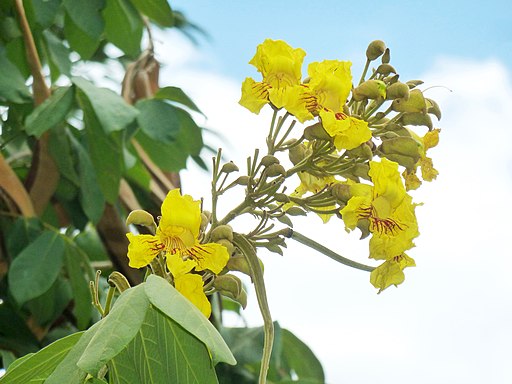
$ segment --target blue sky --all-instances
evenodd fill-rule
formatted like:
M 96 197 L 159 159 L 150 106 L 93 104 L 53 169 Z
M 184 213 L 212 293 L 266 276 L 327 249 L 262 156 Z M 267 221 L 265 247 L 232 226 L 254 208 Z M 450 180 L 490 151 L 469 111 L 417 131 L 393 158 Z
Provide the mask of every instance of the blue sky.
M 510 112 L 512 108 L 512 8 L 503 1 L 478 2 L 446 1 L 417 2 L 393 1 L 384 2 L 298 1 L 277 2 L 191 1 L 172 1 L 174 8 L 181 10 L 210 33 L 211 41 L 201 40 L 197 48 L 175 33 L 157 36 L 156 53 L 162 64 L 161 85 L 177 85 L 187 91 L 209 118 L 200 122 L 220 135 L 206 137 L 210 145 L 223 147 L 227 160 L 233 160 L 242 167 L 255 145 L 262 148 L 270 111 L 254 115 L 238 105 L 241 81 L 248 76 L 257 77 L 255 69 L 247 64 L 264 38 L 282 39 L 307 51 L 305 63 L 327 59 L 351 60 L 355 78 L 360 74 L 367 44 L 374 39 L 383 39 L 391 49 L 392 61 L 404 80 L 421 78 L 426 81 L 423 89 L 434 86 L 427 94 L 441 105 L 444 117 L 434 125 L 442 129 L 440 145 L 430 151 L 440 176 L 435 182 L 426 184 L 413 195 L 415 201 L 425 203 L 417 211 L 421 234 L 410 254 L 419 266 L 406 271 L 406 281 L 398 288 L 389 288 L 379 296 L 369 283 L 367 274 L 343 266 L 290 242 L 285 255 L 262 254 L 273 317 L 308 343 L 324 364 L 328 383 L 431 384 L 502 384 L 512 382 L 511 352 L 512 336 L 512 298 L 510 237 L 512 210 L 512 168 Z M 317 217 L 296 222 L 295 228 L 346 256 L 367 263 L 367 244 L 358 240 L 357 233 L 346 234 L 340 224 L 323 225 Z M 190 163 L 190 169 L 182 173 L 183 190 L 197 198 L 209 199 L 209 176 Z M 250 325 L 262 324 L 254 295 L 249 292 L 249 304 L 245 313 Z M 221 208 L 230 209 L 229 200 Z

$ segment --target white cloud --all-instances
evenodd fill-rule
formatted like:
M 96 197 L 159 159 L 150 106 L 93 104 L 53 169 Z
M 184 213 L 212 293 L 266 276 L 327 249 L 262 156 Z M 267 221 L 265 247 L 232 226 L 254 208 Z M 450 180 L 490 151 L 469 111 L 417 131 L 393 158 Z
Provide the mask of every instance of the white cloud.
M 301 337 L 317 354 L 323 363 L 329 383 L 431 383 L 470 384 L 511 382 L 512 376 L 509 361 L 509 347 L 512 342 L 512 310 L 509 305 L 512 289 L 508 274 L 512 264 L 508 241 L 512 212 L 511 153 L 508 149 L 512 138 L 509 116 L 512 106 L 512 89 L 509 72 L 496 60 L 476 62 L 441 57 L 434 67 L 422 77 L 428 85 L 442 85 L 452 89 L 433 88 L 426 93 L 439 102 L 445 115 L 438 125 L 443 129 L 439 147 L 431 150 L 436 166 L 441 172 L 436 182 L 424 185 L 414 198 L 426 204 L 417 209 L 422 233 L 411 253 L 419 266 L 408 271 L 406 282 L 398 289 L 391 288 L 377 296 L 365 272 L 351 270 L 291 241 L 284 257 L 264 254 L 270 305 L 274 318 Z M 163 82 L 181 86 L 189 93 L 209 118 L 204 124 L 222 134 L 214 141 L 226 147 L 226 160 L 235 160 L 241 169 L 245 169 L 245 160 L 258 142 L 262 149 L 269 116 L 255 116 L 237 105 L 240 85 L 218 74 L 192 70 L 194 64 L 185 60 L 177 65 L 163 67 Z M 299 221 L 296 228 L 344 255 L 365 262 L 367 245 L 356 240 L 357 234 L 347 235 L 340 225 L 323 226 L 317 217 Z M 192 165 L 182 175 L 184 187 L 190 194 L 209 196 L 209 176 Z M 246 313 L 250 324 L 261 324 L 255 299 L 252 295 Z M 194 55 L 193 59 L 208 60 Z

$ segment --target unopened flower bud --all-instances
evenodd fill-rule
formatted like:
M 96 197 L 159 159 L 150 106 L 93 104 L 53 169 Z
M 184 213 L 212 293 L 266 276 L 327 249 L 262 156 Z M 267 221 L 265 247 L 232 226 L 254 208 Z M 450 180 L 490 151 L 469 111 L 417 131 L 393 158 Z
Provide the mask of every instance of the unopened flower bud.
M 290 200 L 288 196 L 286 194 L 282 193 L 276 193 L 275 195 L 274 193 L 274 198 L 277 202 L 284 203 L 288 203 Z
M 156 224 L 152 215 L 146 211 L 144 210 L 135 210 L 131 212 L 130 213 L 126 220 L 126 225 L 130 225 L 131 224 L 144 226 L 148 227 L 152 227 L 156 228 Z
M 327 133 L 322 124 L 319 122 L 305 128 L 304 131 L 304 137 L 308 140 L 320 139 L 321 140 L 330 140 L 331 136 Z
M 286 171 L 282 165 L 278 164 L 273 164 L 266 168 L 266 173 L 268 177 L 272 177 L 283 176 L 286 174 Z
M 409 96 L 409 87 L 405 84 L 401 82 L 398 81 L 388 86 L 386 90 L 386 99 L 388 100 L 392 100 L 400 98 L 406 100 L 408 100 Z
M 279 164 L 279 161 L 275 156 L 271 155 L 267 155 L 262 158 L 261 163 L 264 167 L 268 167 L 274 164 Z
M 353 96 L 354 100 L 359 101 L 366 99 L 380 99 L 386 97 L 386 86 L 384 82 L 379 80 L 367 80 L 361 84 L 353 90 Z
M 220 239 L 215 242 L 225 247 L 227 249 L 228 253 L 230 256 L 233 255 L 234 251 L 235 251 L 235 247 L 232 242 L 227 239 Z
M 229 274 L 225 274 L 227 275 L 217 276 L 213 284 L 217 291 L 226 296 L 238 302 L 245 308 L 246 304 L 247 297 L 243 293 L 243 286 L 241 280 L 236 276 Z
M 376 70 L 376 72 L 385 76 L 387 76 L 391 73 L 396 74 L 396 71 L 394 67 L 389 64 L 381 64 Z
M 408 169 L 412 169 L 420 158 L 421 156 L 421 144 L 415 139 L 411 137 L 398 137 L 392 139 L 384 140 L 378 149 L 385 155 L 385 157 L 400 164 Z
M 286 213 L 291 216 L 305 216 L 307 215 L 305 211 L 301 208 L 293 206 L 286 210 Z
M 430 115 L 418 112 L 413 112 L 411 113 L 404 113 L 401 118 L 400 121 L 401 124 L 406 125 L 425 126 L 429 128 L 429 130 L 433 130 L 433 124 Z
M 226 239 L 232 242 L 233 240 L 233 230 L 231 226 L 227 225 L 221 225 L 219 226 L 214 228 L 211 233 L 211 238 L 213 242 L 216 242 L 221 239 Z
M 392 105 L 391 104 L 393 110 L 399 112 L 417 112 L 426 113 L 426 104 L 425 99 L 422 92 L 418 89 L 414 89 L 409 92 L 409 99 L 400 98 L 393 100 Z
M 238 172 L 239 170 L 239 168 L 231 161 L 229 162 L 224 164 L 221 169 L 221 172 L 224 173 L 228 174 L 232 172 Z
M 304 159 L 309 155 L 307 147 L 303 144 L 299 144 L 299 145 L 293 147 L 289 149 L 289 158 L 291 162 L 295 165 L 297 164 Z
M 204 231 L 210 222 L 211 216 L 211 212 L 205 210 L 201 212 L 201 222 L 200 227 L 201 231 Z
M 226 265 L 226 268 L 231 271 L 238 271 L 243 273 L 249 276 L 251 275 L 249 265 L 245 257 L 246 256 L 232 256 L 228 261 Z
M 350 186 L 347 184 L 340 183 L 336 183 L 332 185 L 331 184 L 330 190 L 333 197 L 342 202 L 347 203 L 348 201 L 352 196 L 351 192 L 350 191 Z
M 240 176 L 236 181 L 237 184 L 246 186 L 247 184 L 248 186 L 249 180 L 250 180 L 248 176 Z
M 424 83 L 422 80 L 410 80 L 405 83 L 409 86 L 410 89 L 416 88 L 415 87 Z
M 425 98 L 427 106 L 427 113 L 432 114 L 439 120 L 441 119 L 441 111 L 439 105 L 434 100 L 427 98 Z
M 390 61 L 390 52 L 389 48 L 386 48 L 381 60 L 383 64 L 388 64 Z
M 385 52 L 386 48 L 386 46 L 384 42 L 380 40 L 373 40 L 369 45 L 366 51 L 366 55 L 367 59 L 372 61 L 379 57 Z

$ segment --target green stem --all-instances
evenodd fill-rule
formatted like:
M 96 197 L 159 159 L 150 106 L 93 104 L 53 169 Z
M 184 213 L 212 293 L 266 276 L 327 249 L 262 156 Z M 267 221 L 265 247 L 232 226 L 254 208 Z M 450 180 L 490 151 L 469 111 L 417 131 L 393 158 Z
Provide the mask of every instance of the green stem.
M 356 269 L 371 272 L 376 268 L 369 266 L 354 261 L 340 255 L 326 247 L 290 228 L 287 229 L 283 230 L 282 234 L 286 237 L 291 238 L 323 254 L 340 263 Z

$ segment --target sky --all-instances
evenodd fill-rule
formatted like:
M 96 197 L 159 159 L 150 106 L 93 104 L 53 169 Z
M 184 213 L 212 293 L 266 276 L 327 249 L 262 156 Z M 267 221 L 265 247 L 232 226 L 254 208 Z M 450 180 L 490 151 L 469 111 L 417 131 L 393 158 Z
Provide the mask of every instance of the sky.
M 447 1 L 413 2 L 353 2 L 327 1 L 314 3 L 303 1 L 284 2 L 173 1 L 172 5 L 211 34 L 194 46 L 176 32 L 157 36 L 156 53 L 162 64 L 161 85 L 182 86 L 209 118 L 198 121 L 216 134 L 206 133 L 206 141 L 213 146 L 222 146 L 226 160 L 234 160 L 243 170 L 246 158 L 258 145 L 262 150 L 269 119 L 268 109 L 256 116 L 238 105 L 241 83 L 246 76 L 258 76 L 248 62 L 264 38 L 282 39 L 307 51 L 305 63 L 326 59 L 351 60 L 354 74 L 361 72 L 367 43 L 375 39 L 383 39 L 391 50 L 391 62 L 405 79 L 422 79 L 428 96 L 440 103 L 444 117 L 434 125 L 442 129 L 440 145 L 429 152 L 440 174 L 435 182 L 425 184 L 413 194 L 414 201 L 425 203 L 416 209 L 421 233 L 410 253 L 418 267 L 406 269 L 406 282 L 397 288 L 391 287 L 379 295 L 369 282 L 368 273 L 343 266 L 290 240 L 284 256 L 262 253 L 270 308 L 274 319 L 293 332 L 310 346 L 322 362 L 328 383 L 431 384 L 499 384 L 512 382 L 512 315 L 511 252 L 509 242 L 512 212 L 512 164 L 510 112 L 512 108 L 512 15 L 504 1 L 477 2 Z M 367 243 L 359 240 L 356 233 L 347 234 L 339 220 L 323 225 L 317 216 L 295 222 L 296 229 L 347 257 L 367 263 Z M 182 174 L 183 191 L 209 200 L 209 175 L 191 164 Z M 262 325 L 254 293 L 249 291 L 249 302 L 245 317 L 250 325 Z M 220 206 L 229 210 L 231 200 Z

